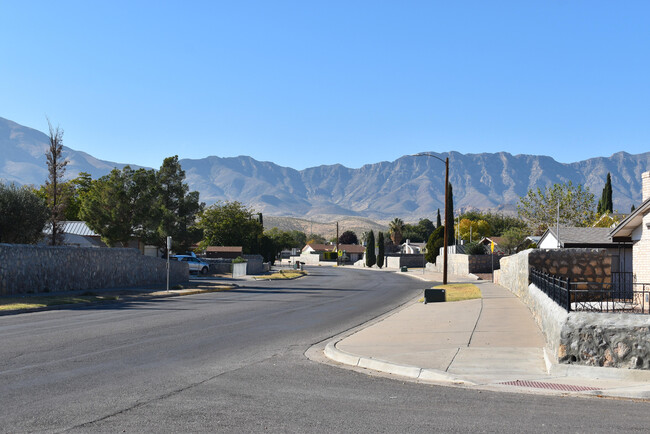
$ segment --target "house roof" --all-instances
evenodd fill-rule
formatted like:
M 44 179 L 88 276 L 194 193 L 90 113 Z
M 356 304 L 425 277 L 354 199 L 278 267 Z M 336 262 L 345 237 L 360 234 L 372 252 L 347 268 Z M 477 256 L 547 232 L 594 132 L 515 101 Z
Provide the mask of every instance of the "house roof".
M 364 253 L 366 248 L 366 247 L 362 245 L 350 244 L 339 244 L 339 250 L 345 250 L 347 254 L 348 253 Z
M 303 249 L 303 251 L 309 247 L 313 250 L 317 252 L 332 252 L 336 251 L 336 244 L 319 244 L 311 243 L 306 245 Z M 353 244 L 339 244 L 339 250 L 344 250 L 348 253 L 361 253 L 365 252 L 365 246 L 361 245 Z
M 641 204 L 635 211 L 626 218 L 615 228 L 610 231 L 610 236 L 618 238 L 621 237 L 623 238 L 630 237 L 633 231 L 643 223 L 643 218 L 650 210 L 650 198 Z
M 99 237 L 99 235 L 90 229 L 84 221 L 62 221 L 61 223 L 62 233 L 67 234 L 83 236 L 95 237 Z M 43 232 L 47 234 L 52 234 L 51 225 L 49 225 L 44 228 Z
M 206 252 L 230 253 L 241 253 L 242 251 L 242 247 L 240 246 L 209 246 L 206 248 Z
M 323 244 L 312 243 L 308 243 L 303 249 L 304 252 L 308 247 L 317 252 L 328 252 L 335 251 L 336 247 L 335 245 Z
M 587 227 L 560 227 L 559 234 L 560 242 L 563 247 L 572 247 L 578 245 L 610 245 L 614 244 L 609 234 L 610 230 L 609 228 Z M 556 228 L 549 228 L 543 235 L 540 240 L 540 244 L 548 235 L 552 235 L 556 240 L 558 237 Z
M 503 237 L 498 237 L 494 236 L 496 237 L 488 237 L 482 238 L 484 239 L 479 242 L 482 244 L 486 244 L 486 242 L 490 242 L 488 243 L 494 242 L 496 246 L 497 245 L 502 244 L 505 240 L 505 238 Z

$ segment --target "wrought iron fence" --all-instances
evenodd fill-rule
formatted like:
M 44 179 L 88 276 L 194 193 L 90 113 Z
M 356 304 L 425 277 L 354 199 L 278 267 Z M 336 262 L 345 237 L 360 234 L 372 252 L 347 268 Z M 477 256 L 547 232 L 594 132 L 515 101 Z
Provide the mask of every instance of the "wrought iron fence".
M 559 305 L 567 311 L 618 312 L 650 314 L 650 284 L 636 283 L 632 282 L 631 273 L 613 273 L 611 282 L 602 283 L 573 281 L 569 279 L 547 274 L 533 268 L 530 273 L 530 281 Z

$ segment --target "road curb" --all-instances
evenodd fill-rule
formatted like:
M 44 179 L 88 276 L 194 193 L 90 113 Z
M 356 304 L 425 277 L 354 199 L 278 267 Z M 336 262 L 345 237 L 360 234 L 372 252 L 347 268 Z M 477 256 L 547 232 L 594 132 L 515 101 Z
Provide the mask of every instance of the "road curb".
M 80 303 L 64 304 L 49 306 L 11 310 L 0 311 L 0 317 L 5 316 L 56 310 L 62 310 L 74 308 L 80 308 L 111 304 L 118 304 L 135 301 L 149 300 L 153 299 L 196 295 L 208 293 L 229 291 L 237 288 L 237 285 L 229 285 L 220 288 L 200 290 L 186 290 L 182 293 L 174 292 L 159 292 L 155 295 L 151 293 L 147 294 L 132 295 L 128 295 L 118 299 L 97 301 L 85 303 Z
M 465 380 L 442 371 L 438 371 L 433 369 L 427 369 L 414 366 L 395 363 L 363 356 L 358 356 L 339 349 L 335 346 L 341 339 L 336 339 L 327 343 L 324 350 L 324 354 L 330 359 L 339 363 L 355 367 L 364 368 L 386 373 L 423 381 L 427 381 L 439 383 L 450 383 L 460 385 L 475 385 L 475 383 Z

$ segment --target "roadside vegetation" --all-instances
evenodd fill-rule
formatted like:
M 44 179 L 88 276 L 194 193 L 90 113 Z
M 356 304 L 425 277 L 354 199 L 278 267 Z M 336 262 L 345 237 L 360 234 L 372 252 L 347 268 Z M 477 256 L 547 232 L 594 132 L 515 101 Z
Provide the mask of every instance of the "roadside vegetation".
M 299 270 L 279 270 L 281 271 L 265 276 L 256 276 L 255 279 L 260 280 L 289 280 L 298 278 L 307 275 L 307 272 Z
M 64 296 L 48 295 L 0 298 L 0 311 L 7 311 L 29 309 L 35 309 L 53 306 L 81 304 L 89 304 L 94 303 L 120 300 L 119 295 L 93 295 Z
M 462 283 L 460 284 L 450 284 L 438 286 L 434 287 L 437 289 L 445 289 L 446 299 L 447 302 L 461 301 L 465 300 L 478 299 L 483 297 L 480 290 L 476 285 L 469 283 Z

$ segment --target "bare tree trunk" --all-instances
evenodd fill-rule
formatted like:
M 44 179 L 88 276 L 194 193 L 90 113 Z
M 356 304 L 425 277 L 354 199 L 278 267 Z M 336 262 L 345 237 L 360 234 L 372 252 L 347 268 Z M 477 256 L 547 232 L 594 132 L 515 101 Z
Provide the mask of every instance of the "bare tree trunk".
M 51 230 L 50 245 L 61 245 L 63 238 L 61 223 L 64 215 L 65 205 L 65 201 L 60 184 L 63 178 L 68 161 L 63 158 L 62 153 L 62 143 L 63 131 L 58 126 L 54 128 L 48 119 L 50 145 L 46 154 L 48 170 L 48 178 L 46 182 L 46 186 L 48 199 L 48 206 L 50 210 L 50 220 Z

